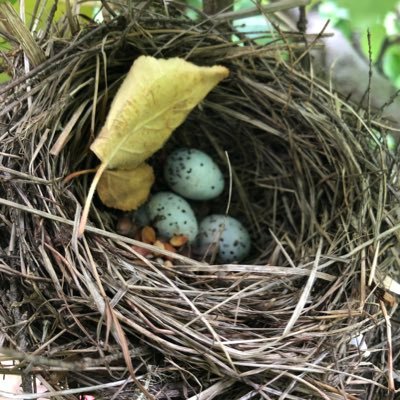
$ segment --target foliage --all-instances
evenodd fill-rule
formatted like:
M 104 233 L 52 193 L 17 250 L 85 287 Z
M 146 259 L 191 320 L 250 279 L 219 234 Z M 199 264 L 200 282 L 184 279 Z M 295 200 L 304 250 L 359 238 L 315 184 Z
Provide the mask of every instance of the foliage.
M 371 56 L 372 61 L 378 63 L 382 70 L 395 85 L 400 88 L 400 50 L 396 47 L 397 40 L 400 36 L 400 27 L 399 16 L 394 12 L 400 3 L 398 0 L 387 0 L 383 1 L 367 0 L 362 1 L 342 0 L 324 0 L 318 7 L 320 13 L 324 16 L 330 19 L 332 24 L 338 28 L 347 36 L 351 39 L 357 36 L 361 49 L 366 57 Z M 370 35 L 370 41 L 368 38 L 368 31 Z
M 387 14 L 393 10 L 398 0 L 387 0 L 383 1 L 367 0 L 360 2 L 348 0 L 325 0 L 318 9 L 325 16 L 331 19 L 332 23 L 342 30 L 347 36 L 357 34 L 359 38 L 361 48 L 367 56 L 370 52 L 373 61 L 376 61 L 385 38 L 387 34 L 384 23 Z M 368 38 L 368 30 L 370 34 L 370 41 Z
M 36 7 L 37 0 L 24 0 L 24 8 L 25 12 L 23 18 L 27 26 L 32 27 L 31 29 L 34 36 L 47 29 L 47 23 L 50 16 L 53 15 L 53 21 L 52 25 L 54 30 L 56 30 L 56 24 L 66 16 L 66 2 L 62 0 L 57 2 L 57 3 L 53 0 L 41 2 L 40 10 Z M 79 5 L 79 9 L 76 9 L 79 15 L 85 17 L 81 19 L 82 23 L 86 23 L 87 19 L 94 18 L 98 8 L 97 6 L 97 2 L 82 1 Z M 11 44 L 4 38 L 0 34 L 0 51 L 7 51 L 12 48 Z M 16 11 L 20 14 L 20 2 L 16 0 L 0 0 L 0 3 L 12 3 Z M 11 77 L 6 73 L 0 73 L 0 83 L 8 81 Z M 41 14 L 35 16 L 35 20 L 33 22 L 35 12 L 39 12 Z
M 350 39 L 356 38 L 366 58 L 371 55 L 372 61 L 380 64 L 383 71 L 392 81 L 400 89 L 400 51 L 397 47 L 396 38 L 400 37 L 400 23 L 396 8 L 400 4 L 399 0 L 385 0 L 381 1 L 371 0 L 356 1 L 352 0 L 312 0 L 310 8 L 317 8 L 322 15 L 330 20 L 332 25 L 338 28 Z M 267 22 L 263 16 L 257 16 L 242 19 L 235 21 L 235 27 L 239 32 L 246 33 L 254 38 L 262 36 L 258 32 L 269 28 Z M 79 13 L 93 19 L 98 9 L 96 2 L 84 2 L 80 3 Z M 188 6 L 187 15 L 192 18 L 196 18 L 197 14 L 194 10 L 202 8 L 203 0 L 185 0 Z M 50 14 L 54 5 L 53 1 L 46 1 L 41 19 L 36 27 L 36 31 L 44 27 L 46 19 Z M 26 23 L 30 25 L 35 6 L 36 0 L 25 0 L 25 7 Z M 234 10 L 241 10 L 254 6 L 256 0 L 234 0 Z M 65 1 L 59 1 L 55 12 L 54 21 L 57 21 L 65 16 L 66 12 Z M 8 50 L 10 46 L 6 41 L 0 39 L 0 50 Z M 15 0 L 0 0 L 0 3 L 9 2 L 13 3 L 19 12 L 19 2 Z M 262 44 L 268 42 L 269 38 L 261 37 L 258 42 Z M 261 0 L 260 3 L 268 3 L 268 0 Z M 4 73 L 0 77 L 0 81 L 4 80 Z M 370 32 L 370 38 L 367 37 Z
M 389 47 L 385 53 L 383 59 L 383 68 L 384 72 L 393 82 L 397 88 L 400 88 L 400 48 L 394 45 Z
M 400 51 L 398 47 L 396 38 L 400 38 L 400 22 L 398 16 L 395 12 L 396 8 L 400 4 L 399 0 L 386 0 L 382 1 L 370 0 L 359 1 L 349 0 L 313 0 L 310 5 L 310 9 L 317 9 L 322 16 L 330 20 L 330 24 L 341 30 L 351 41 L 358 43 L 361 50 L 366 58 L 371 57 L 372 61 L 378 63 L 381 69 L 396 86 L 400 88 Z M 271 29 L 263 15 L 236 20 L 234 24 L 237 31 L 245 34 L 249 37 L 258 38 L 258 44 L 264 44 L 271 39 L 262 36 L 261 31 Z M 234 0 L 234 7 L 236 11 L 255 6 L 253 0 Z M 201 9 L 202 0 L 186 0 L 191 7 Z M 187 15 L 194 17 L 195 13 L 191 10 Z M 269 1 L 260 1 L 265 4 Z M 232 39 L 238 39 L 235 35 Z

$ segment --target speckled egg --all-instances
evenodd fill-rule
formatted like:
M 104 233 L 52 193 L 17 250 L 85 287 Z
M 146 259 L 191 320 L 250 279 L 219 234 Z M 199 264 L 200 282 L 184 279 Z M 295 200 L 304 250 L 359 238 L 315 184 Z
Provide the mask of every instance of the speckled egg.
M 205 251 L 208 247 L 217 245 L 218 251 L 218 260 L 224 263 L 239 262 L 243 260 L 249 253 L 251 245 L 251 241 L 250 236 L 246 228 L 236 219 L 229 216 L 216 214 L 208 216 L 201 221 L 199 227 L 199 233 L 196 242 L 196 247 Z
M 175 235 L 185 235 L 191 243 L 196 238 L 198 231 L 198 224 L 192 208 L 185 199 L 171 192 L 159 192 L 151 197 L 147 205 L 147 211 L 152 224 L 157 230 L 159 235 L 168 239 Z
M 196 149 L 186 148 L 182 148 L 174 151 L 169 155 L 165 163 L 164 176 L 167 183 L 172 190 L 177 193 L 186 198 L 194 200 L 208 200 L 216 197 L 220 195 L 224 188 L 224 179 L 221 171 L 217 164 L 205 153 Z

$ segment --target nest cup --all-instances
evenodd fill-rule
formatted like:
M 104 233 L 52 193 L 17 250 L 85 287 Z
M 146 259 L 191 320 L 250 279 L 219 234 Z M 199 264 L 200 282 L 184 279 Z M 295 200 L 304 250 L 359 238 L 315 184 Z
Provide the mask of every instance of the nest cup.
M 396 353 L 387 319 L 396 309 L 396 302 L 384 294 L 383 278 L 394 275 L 395 252 L 395 184 L 396 162 L 385 147 L 373 140 L 370 116 L 363 118 L 353 108 L 302 69 L 299 60 L 307 49 L 302 37 L 289 33 L 269 33 L 270 41 L 263 47 L 244 37 L 239 45 L 232 42 L 230 26 L 207 17 L 195 23 L 185 17 L 180 7 L 170 3 L 166 9 L 153 6 L 80 31 L 68 42 L 56 36 L 39 43 L 50 56 L 25 76 L 22 54 L 11 55 L 15 80 L 0 89 L 4 106 L 0 114 L 2 135 L 0 172 L 2 269 L 3 345 L 19 351 L 8 357 L 19 358 L 18 371 L 34 365 L 33 375 L 40 374 L 56 392 L 77 387 L 104 398 L 137 396 L 140 392 L 148 398 L 256 399 L 259 393 L 275 399 L 373 399 L 385 398 L 397 388 L 392 373 Z M 165 148 L 154 159 L 156 164 L 164 152 L 181 145 L 202 149 L 213 156 L 232 183 L 230 214 L 240 219 L 251 233 L 253 246 L 249 259 L 242 265 L 208 265 L 182 255 L 171 256 L 173 267 L 161 256 L 151 261 L 137 254 L 137 248 L 145 245 L 114 233 L 118 213 L 94 202 L 84 238 L 76 239 L 76 226 L 92 177 L 82 176 L 65 185 L 62 178 L 74 171 L 92 167 L 97 163 L 89 147 L 105 120 L 112 99 L 133 61 L 142 54 L 165 58 L 181 57 L 200 65 L 222 64 L 230 69 L 230 77 L 218 85 L 175 132 Z M 361 334 L 372 353 L 368 355 L 349 342 Z M 228 203 L 227 191 L 209 207 L 223 213 Z

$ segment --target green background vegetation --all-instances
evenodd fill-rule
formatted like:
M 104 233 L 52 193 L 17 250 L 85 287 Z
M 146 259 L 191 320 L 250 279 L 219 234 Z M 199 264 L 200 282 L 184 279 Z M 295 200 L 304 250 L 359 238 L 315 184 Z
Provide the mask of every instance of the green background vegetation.
M 371 58 L 381 72 L 388 76 L 395 86 L 400 88 L 400 0 L 364 0 L 360 1 L 350 0 L 314 0 L 311 6 L 318 9 L 321 15 L 329 19 L 332 25 L 340 29 L 355 45 L 362 52 L 366 58 Z M 267 26 L 263 16 L 239 20 L 235 27 L 245 32 L 265 30 Z M 88 20 L 96 17 L 100 8 L 100 1 L 79 2 L 79 13 L 86 16 Z M 34 26 L 37 33 L 45 24 L 46 19 L 50 14 L 54 5 L 54 0 L 43 0 L 39 3 L 42 11 L 39 22 Z M 37 0 L 25 0 L 25 15 L 26 23 L 30 26 L 32 22 L 31 18 Z M 254 6 L 254 1 L 248 0 L 235 0 L 234 5 L 235 10 L 243 9 Z M 65 3 L 61 0 L 56 7 L 54 22 L 65 16 Z M 201 8 L 202 0 L 187 0 L 187 4 L 194 8 Z M 0 51 L 5 51 L 11 47 L 4 38 L 0 38 Z M 0 0 L 0 2 L 10 1 L 19 13 L 19 0 Z M 3 73 L 0 78 L 3 82 L 8 77 Z M 188 15 L 195 17 L 195 12 L 188 10 Z M 262 0 L 261 3 L 268 3 L 268 0 Z M 371 35 L 368 39 L 368 30 Z M 85 22 L 84 17 L 81 22 Z

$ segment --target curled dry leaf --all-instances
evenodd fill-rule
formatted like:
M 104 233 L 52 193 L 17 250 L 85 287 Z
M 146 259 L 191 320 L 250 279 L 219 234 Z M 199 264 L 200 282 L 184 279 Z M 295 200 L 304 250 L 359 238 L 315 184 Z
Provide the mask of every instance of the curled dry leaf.
M 168 243 L 164 243 L 164 246 L 165 250 L 166 250 L 172 253 L 177 253 L 177 251 L 172 245 Z M 171 260 L 169 261 L 173 260 L 173 258 L 168 256 L 164 256 L 164 258 L 167 260 Z
M 175 248 L 175 247 L 172 246 L 172 245 L 167 242 L 165 243 L 164 244 L 164 249 L 170 252 L 175 253 L 177 252 Z
M 130 237 L 134 237 L 135 233 L 137 232 L 137 228 L 130 217 L 128 216 L 123 216 L 117 221 L 116 231 L 118 234 Z
M 131 170 L 124 170 L 120 169 L 114 170 L 105 170 L 101 177 L 97 186 L 97 191 L 101 200 L 106 206 L 119 209 L 125 211 L 135 209 L 144 203 L 147 199 L 149 195 L 151 187 L 154 182 L 154 173 L 152 167 L 145 163 L 143 163 L 136 168 Z
M 108 169 L 135 169 L 149 157 L 162 147 L 173 131 L 184 121 L 191 110 L 223 79 L 229 75 L 229 70 L 222 66 L 200 67 L 179 58 L 163 59 L 157 59 L 147 56 L 141 56 L 136 60 L 117 93 L 115 97 L 105 123 L 98 136 L 91 146 L 91 150 L 97 155 L 101 162 L 90 188 L 80 223 L 79 234 L 83 234 L 91 201 L 96 187 L 103 173 Z M 123 200 L 123 207 L 132 202 Z M 116 186 L 110 183 L 110 192 Z
M 146 226 L 142 229 L 141 234 L 141 238 L 142 242 L 149 244 L 153 244 L 157 239 L 156 238 L 156 234 L 154 228 L 153 228 L 149 226 Z
M 163 242 L 159 240 L 157 240 L 154 242 L 154 246 L 162 250 L 166 250 L 172 253 L 176 253 L 177 252 L 175 248 L 169 243 L 167 242 Z M 168 260 L 172 259 L 171 258 L 167 256 L 163 255 L 162 257 Z M 155 252 L 156 254 L 156 251 Z
M 160 249 L 163 250 L 165 249 L 164 243 L 162 241 L 158 240 L 156 240 L 153 244 L 155 247 Z
M 184 235 L 174 235 L 169 241 L 170 244 L 175 247 L 180 247 L 187 243 L 188 241 L 188 237 Z

